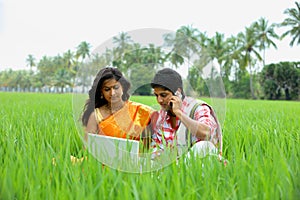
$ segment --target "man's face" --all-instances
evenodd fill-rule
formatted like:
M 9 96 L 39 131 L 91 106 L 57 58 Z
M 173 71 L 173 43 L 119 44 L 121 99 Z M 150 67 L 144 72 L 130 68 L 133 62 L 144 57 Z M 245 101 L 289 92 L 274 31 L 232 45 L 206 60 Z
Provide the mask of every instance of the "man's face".
M 154 90 L 154 94 L 156 97 L 157 102 L 159 103 L 162 109 L 167 111 L 170 110 L 171 110 L 170 102 L 170 98 L 173 96 L 172 92 L 163 88 L 159 87 L 155 87 Z

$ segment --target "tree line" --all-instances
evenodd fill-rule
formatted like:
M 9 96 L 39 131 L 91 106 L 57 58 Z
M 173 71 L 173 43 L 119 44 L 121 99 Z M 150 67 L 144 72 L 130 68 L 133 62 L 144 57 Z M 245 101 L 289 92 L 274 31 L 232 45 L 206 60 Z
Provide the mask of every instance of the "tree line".
M 268 20 L 263 17 L 252 23 L 239 33 L 226 38 L 224 34 L 217 32 L 210 38 L 205 31 L 201 31 L 190 25 L 182 26 L 173 33 L 163 34 L 164 45 L 159 46 L 154 44 L 142 45 L 134 41 L 128 33 L 122 32 L 112 39 L 114 47 L 108 48 L 102 53 L 91 53 L 91 45 L 85 41 L 81 42 L 74 51 L 70 50 L 54 57 L 44 56 L 38 61 L 31 54 L 25 59 L 30 70 L 6 70 L 0 72 L 0 90 L 5 91 L 59 92 L 86 92 L 96 72 L 104 66 L 113 66 L 119 68 L 127 77 L 132 82 L 134 93 L 141 95 L 151 95 L 151 89 L 148 84 L 157 69 L 168 66 L 176 69 L 183 65 L 188 66 L 188 74 L 185 81 L 189 81 L 193 90 L 200 96 L 210 96 L 206 83 L 220 77 L 223 82 L 226 94 L 219 94 L 234 98 L 295 99 L 299 99 L 300 75 L 299 62 L 283 62 L 266 65 L 265 53 L 268 48 L 277 48 L 276 42 L 290 36 L 290 46 L 300 45 L 300 4 L 295 2 L 296 8 L 288 8 L 283 13 L 287 15 L 283 22 L 270 24 Z M 286 27 L 286 31 L 280 35 L 276 33 L 277 28 Z M 217 68 L 211 68 L 209 73 L 204 72 L 207 65 L 217 65 Z

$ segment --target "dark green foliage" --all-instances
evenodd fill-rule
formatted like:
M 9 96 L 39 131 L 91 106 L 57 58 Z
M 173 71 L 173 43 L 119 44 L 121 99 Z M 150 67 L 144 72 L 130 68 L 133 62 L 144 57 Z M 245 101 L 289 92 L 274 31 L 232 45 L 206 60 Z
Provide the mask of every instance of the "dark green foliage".
M 154 70 L 151 66 L 142 65 L 138 64 L 134 64 L 131 69 L 130 77 L 130 81 L 132 85 L 131 90 L 132 93 L 136 95 L 149 95 L 152 93 L 152 89 L 150 85 L 150 83 L 152 79 L 154 76 L 155 71 Z
M 294 100 L 299 99 L 300 83 L 300 62 L 279 62 L 281 63 L 267 65 L 264 67 L 260 75 L 260 81 L 264 90 L 265 98 L 270 99 L 279 99 L 283 98 L 287 100 Z
M 241 77 L 240 75 L 240 80 L 238 81 L 233 81 L 231 85 L 231 89 L 233 97 L 236 98 L 243 98 L 247 99 L 251 98 L 251 93 L 249 83 L 250 83 L 250 79 L 249 75 L 244 73 Z

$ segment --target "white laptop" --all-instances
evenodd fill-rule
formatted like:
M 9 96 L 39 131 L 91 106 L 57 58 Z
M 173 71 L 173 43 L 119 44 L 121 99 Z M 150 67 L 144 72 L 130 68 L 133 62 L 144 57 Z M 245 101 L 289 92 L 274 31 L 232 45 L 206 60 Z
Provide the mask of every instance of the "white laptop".
M 129 169 L 138 163 L 139 155 L 139 141 L 133 140 L 114 137 L 89 133 L 88 134 L 88 141 L 87 145 L 88 149 L 93 156 L 99 161 L 106 165 L 117 168 L 129 168 Z

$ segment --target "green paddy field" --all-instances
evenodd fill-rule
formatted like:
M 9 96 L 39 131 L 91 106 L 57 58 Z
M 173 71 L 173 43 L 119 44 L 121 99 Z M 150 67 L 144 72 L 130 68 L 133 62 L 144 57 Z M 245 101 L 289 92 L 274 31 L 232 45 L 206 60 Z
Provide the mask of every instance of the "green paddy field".
M 72 94 L 0 93 L 0 199 L 123 199 L 139 199 L 143 200 L 162 199 L 286 199 L 300 199 L 300 102 L 245 100 L 226 99 L 226 114 L 223 126 L 223 145 L 224 157 L 230 162 L 225 166 L 214 158 L 195 159 L 186 165 L 181 159 L 178 164 L 173 163 L 159 170 L 140 174 L 122 172 L 108 167 L 104 167 L 83 148 L 83 143 L 78 134 L 75 121 L 73 117 Z M 155 105 L 155 98 L 133 96 L 132 100 L 151 105 Z M 71 164 L 70 155 L 80 158 L 84 156 L 89 158 L 81 163 Z M 55 157 L 56 165 L 51 161 Z

